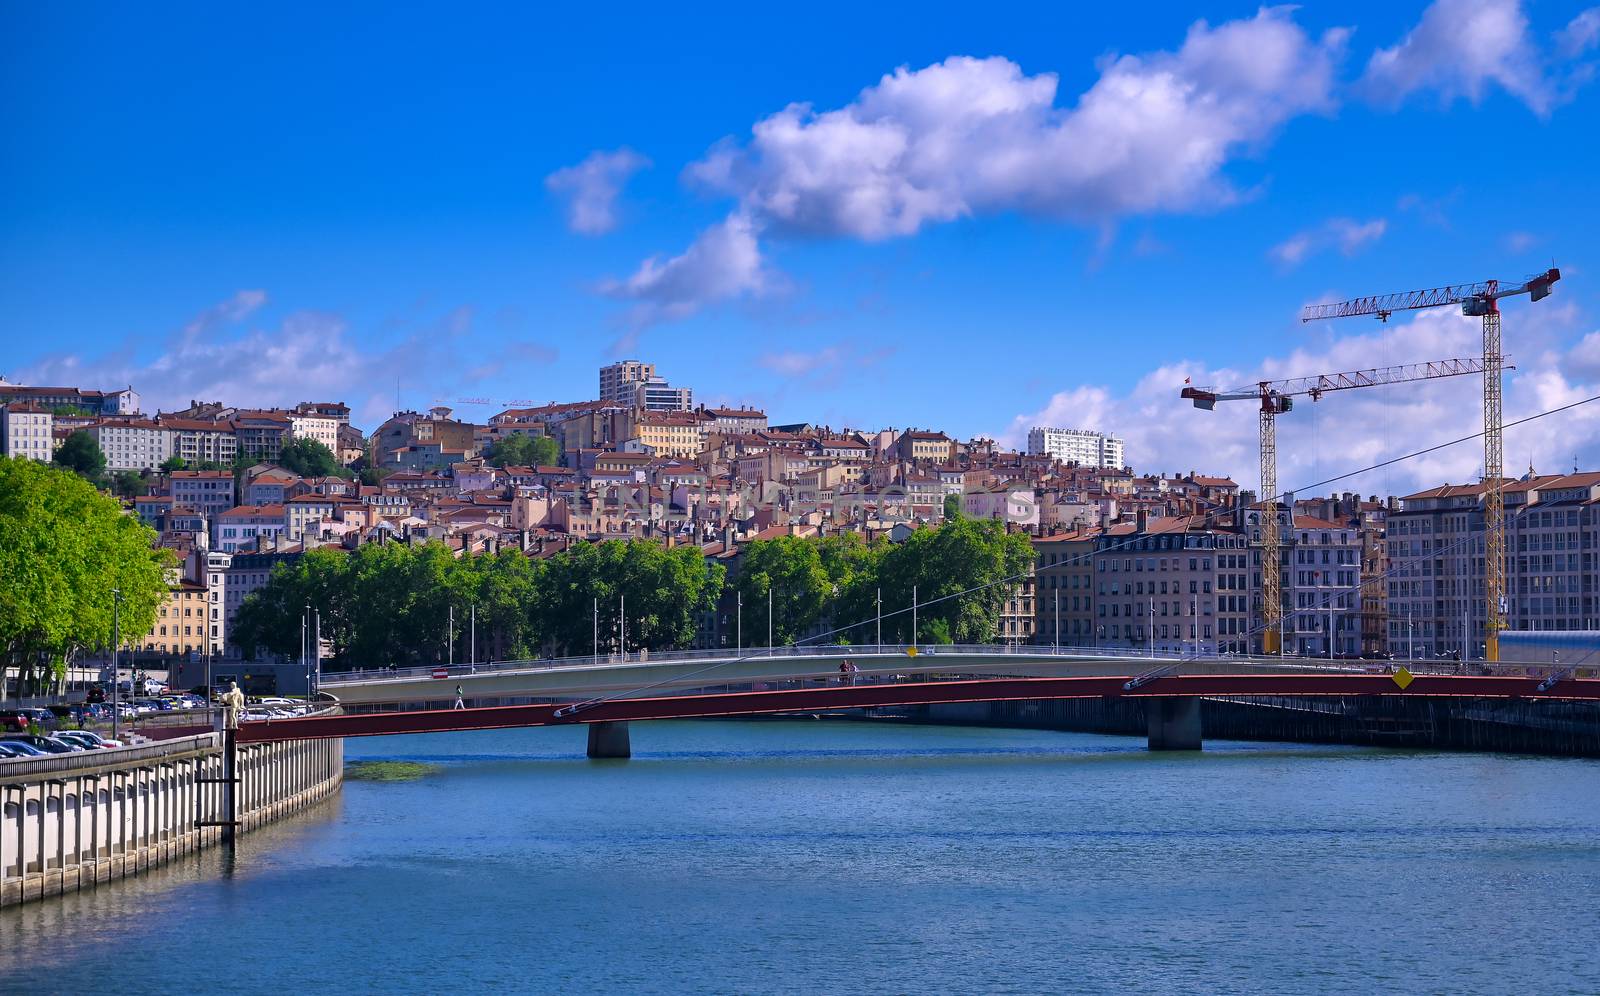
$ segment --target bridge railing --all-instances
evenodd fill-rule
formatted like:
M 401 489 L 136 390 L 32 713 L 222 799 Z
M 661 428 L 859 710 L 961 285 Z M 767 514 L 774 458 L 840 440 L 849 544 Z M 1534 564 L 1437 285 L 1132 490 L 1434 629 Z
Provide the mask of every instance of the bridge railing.
M 1137 665 L 1179 662 L 1214 661 L 1226 667 L 1265 666 L 1323 671 L 1373 673 L 1405 667 L 1415 674 L 1483 674 L 1546 677 L 1561 670 L 1560 665 L 1508 663 L 1489 665 L 1480 662 L 1331 659 L 1291 655 L 1195 655 L 1191 653 L 1150 653 L 1146 649 L 1014 644 L 919 644 L 916 655 L 921 665 L 943 656 L 1015 657 L 1036 660 L 1067 657 L 1076 660 L 1126 660 L 1141 673 L 1149 668 Z M 343 684 L 439 677 L 454 678 L 512 672 L 684 662 L 714 664 L 770 658 L 849 658 L 860 661 L 907 657 L 911 647 L 904 644 L 829 645 L 744 648 L 740 651 L 712 650 L 649 651 L 556 658 L 541 658 L 401 668 L 377 668 L 324 674 L 322 684 L 333 689 Z
M 862 658 L 907 656 L 912 644 L 880 644 L 747 647 L 740 650 L 690 650 L 638 652 L 435 665 L 400 668 L 374 668 L 324 673 L 321 684 L 330 687 L 343 683 L 390 679 L 410 679 L 430 677 L 442 671 L 451 677 L 490 674 L 498 672 L 682 662 L 687 661 L 711 663 L 779 657 L 839 657 Z M 1056 657 L 1155 660 L 1182 660 L 1190 657 L 1180 654 L 1150 654 L 1142 649 L 1071 646 L 1041 646 L 1022 644 L 916 644 L 917 656 L 976 654 L 987 656 L 1008 655 L 1031 658 Z

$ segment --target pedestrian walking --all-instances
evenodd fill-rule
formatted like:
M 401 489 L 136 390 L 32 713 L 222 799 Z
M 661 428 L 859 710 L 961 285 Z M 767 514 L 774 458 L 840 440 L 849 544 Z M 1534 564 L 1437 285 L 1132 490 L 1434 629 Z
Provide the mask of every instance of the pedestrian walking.
M 452 709 L 464 709 L 463 691 L 462 687 L 458 684 L 455 689 L 456 698 Z

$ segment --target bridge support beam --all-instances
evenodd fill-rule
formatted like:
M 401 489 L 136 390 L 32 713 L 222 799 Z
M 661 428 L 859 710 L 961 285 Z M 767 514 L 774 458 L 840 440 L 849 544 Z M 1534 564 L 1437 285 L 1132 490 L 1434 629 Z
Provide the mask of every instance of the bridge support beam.
M 625 720 L 588 723 L 588 733 L 587 756 L 591 759 L 626 759 L 631 757 L 631 747 L 629 725 Z
M 1148 750 L 1201 750 L 1202 745 L 1201 701 L 1199 697 L 1159 697 L 1146 700 L 1148 727 Z

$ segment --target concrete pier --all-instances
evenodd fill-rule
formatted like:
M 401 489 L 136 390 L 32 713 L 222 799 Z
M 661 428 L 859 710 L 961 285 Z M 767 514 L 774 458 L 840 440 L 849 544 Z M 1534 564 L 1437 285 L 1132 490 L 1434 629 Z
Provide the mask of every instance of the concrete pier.
M 1202 744 L 1201 699 L 1194 697 L 1163 697 L 1148 700 L 1146 704 L 1148 732 L 1148 749 L 1153 750 L 1201 750 Z
M 592 759 L 626 759 L 631 757 L 631 748 L 629 724 L 625 722 L 596 722 L 588 725 L 587 756 Z

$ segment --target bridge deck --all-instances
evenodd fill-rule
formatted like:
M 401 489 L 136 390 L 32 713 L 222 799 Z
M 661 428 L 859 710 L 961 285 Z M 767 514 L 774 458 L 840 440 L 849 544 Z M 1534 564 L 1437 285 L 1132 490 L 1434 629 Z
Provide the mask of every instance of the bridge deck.
M 1540 678 L 1520 676 L 1418 675 L 1402 690 L 1390 674 L 1299 673 L 1295 674 L 1185 674 L 1153 677 L 1129 690 L 1133 676 L 985 677 L 951 681 L 890 681 L 865 684 L 616 698 L 582 704 L 574 711 L 558 702 L 471 708 L 358 713 L 246 723 L 240 728 L 240 742 L 416 733 L 609 722 L 815 712 L 842 709 L 1011 700 L 1120 697 L 1339 696 L 1343 697 L 1406 696 L 1600 701 L 1600 679 L 1566 679 L 1540 692 Z

